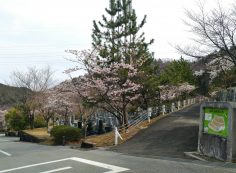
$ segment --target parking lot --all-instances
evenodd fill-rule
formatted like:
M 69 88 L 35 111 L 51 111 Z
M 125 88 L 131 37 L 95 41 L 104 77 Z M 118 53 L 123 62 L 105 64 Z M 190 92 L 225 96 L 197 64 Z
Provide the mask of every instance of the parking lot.
M 3 137 L 5 136 L 0 135 L 0 173 L 14 172 L 19 173 L 30 173 L 34 172 L 43 173 L 64 172 L 68 173 L 81 172 L 116 173 L 123 172 L 129 170 L 128 168 L 121 167 L 110 164 L 105 163 L 82 158 L 80 158 L 78 154 L 72 154 L 72 151 L 78 152 L 76 150 L 72 150 L 67 147 L 60 147 L 55 146 L 53 147 L 34 144 L 28 143 L 19 142 L 18 138 Z M 67 157 L 69 156 L 77 156 L 75 157 Z
M 206 162 L 181 160 L 181 159 L 164 158 L 160 157 L 155 158 L 148 158 L 148 156 L 138 157 L 126 155 L 120 153 L 109 151 L 103 149 L 93 150 L 84 150 L 72 149 L 67 146 L 49 146 L 30 143 L 20 142 L 18 138 L 8 138 L 0 135 L 0 173 L 55 173 L 103 173 L 147 173 L 161 173 L 165 172 L 172 173 L 187 173 L 191 172 L 198 173 L 231 173 L 236 171 L 234 164 L 214 163 Z
M 36 171 L 40 173 L 44 173 L 61 172 L 59 171 L 71 173 L 76 172 L 99 172 L 104 173 L 102 172 L 111 173 L 116 173 L 123 172 L 130 169 L 115 166 L 113 165 L 106 164 L 85 159 L 78 158 L 76 157 L 71 157 L 73 158 L 68 158 L 57 160 L 56 160 L 34 164 L 17 167 L 4 170 L 1 170 L 0 173 L 13 172 L 23 173 L 28 172 L 34 172 Z

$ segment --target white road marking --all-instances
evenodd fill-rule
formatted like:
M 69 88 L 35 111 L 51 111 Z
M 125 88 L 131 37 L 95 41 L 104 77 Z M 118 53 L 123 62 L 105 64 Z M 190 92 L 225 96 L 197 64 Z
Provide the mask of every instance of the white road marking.
M 12 171 L 24 169 L 32 167 L 36 167 L 37 166 L 49 164 L 58 162 L 70 160 L 68 158 L 66 159 L 56 160 L 54 161 L 46 162 L 35 164 L 25 166 L 9 169 L 0 171 L 0 173 L 3 173 Z
M 129 169 L 121 167 L 116 166 L 103 163 L 89 160 L 75 157 L 71 158 L 71 160 L 77 161 L 83 163 L 99 167 L 107 169 L 109 169 L 112 171 L 104 172 L 105 173 L 117 173 L 129 170 Z
M 60 168 L 48 171 L 40 172 L 41 173 L 51 173 L 65 170 L 71 169 L 73 167 L 62 167 L 64 168 Z
M 6 152 L 2 150 L 0 150 L 0 153 L 4 154 L 8 156 L 11 156 L 11 154 Z
M 52 161 L 39 163 L 37 164 L 28 165 L 20 167 L 4 170 L 0 171 L 0 173 L 4 173 L 13 171 L 18 170 L 34 167 L 48 164 L 60 162 L 70 160 L 79 162 L 95 166 L 100 167 L 105 169 L 109 169 L 111 170 L 103 173 L 118 173 L 123 172 L 129 170 L 129 169 L 121 167 L 116 166 L 103 163 L 89 160 L 85 159 L 78 158 L 76 157 L 71 157 L 73 158 L 68 158 Z

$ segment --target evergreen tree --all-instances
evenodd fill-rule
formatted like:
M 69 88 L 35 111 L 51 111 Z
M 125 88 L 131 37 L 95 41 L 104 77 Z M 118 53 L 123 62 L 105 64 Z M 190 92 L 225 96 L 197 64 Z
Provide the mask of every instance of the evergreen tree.
M 150 96 L 154 95 L 160 97 L 158 93 L 159 89 L 156 84 L 157 78 L 154 72 L 156 68 L 156 64 L 152 55 L 148 50 L 148 46 L 153 43 L 153 39 L 146 43 L 144 33 L 140 33 L 141 28 L 143 27 L 146 21 L 146 15 L 139 25 L 136 21 L 137 17 L 135 11 L 132 7 L 132 0 L 110 0 L 110 7 L 105 9 L 108 16 L 103 15 L 103 22 L 94 22 L 93 35 L 92 33 L 94 51 L 90 52 L 84 52 L 80 53 L 75 51 L 69 51 L 78 57 L 78 61 L 85 65 L 85 67 L 87 74 L 73 81 L 74 86 L 77 88 L 80 95 L 84 102 L 88 105 L 92 105 L 103 109 L 113 114 L 118 120 L 120 124 L 128 128 L 128 111 L 131 105 L 141 105 L 144 103 L 148 105 Z M 75 68 L 69 71 L 75 71 L 79 69 Z M 144 99 L 140 99 L 141 96 Z
M 133 65 L 137 67 L 139 71 L 142 71 L 141 75 L 137 76 L 136 80 L 143 88 L 139 91 L 142 97 L 139 101 L 139 106 L 141 105 L 145 109 L 149 106 L 154 106 L 153 104 L 154 102 L 156 107 L 159 103 L 160 94 L 158 86 L 159 80 L 156 72 L 158 67 L 158 65 L 155 60 L 152 53 L 149 52 L 148 46 L 152 44 L 155 41 L 152 39 L 147 42 L 144 36 L 144 33 L 140 33 L 140 31 L 146 22 L 146 14 L 139 24 L 137 22 L 137 18 L 135 10 L 132 7 L 132 0 L 110 0 L 109 8 L 105 9 L 108 16 L 102 15 L 103 20 L 98 22 L 94 21 L 93 23 L 94 27 L 92 36 L 93 40 L 92 44 L 94 48 L 98 50 L 101 57 L 107 60 L 107 64 L 101 64 L 104 66 L 109 66 L 113 63 L 122 62 Z
M 181 57 L 181 59 L 179 60 L 175 60 L 173 61 L 169 64 L 167 66 L 164 70 L 161 75 L 161 84 L 170 84 L 174 85 L 182 83 L 187 82 L 190 84 L 193 84 L 195 81 L 193 74 L 193 72 L 190 66 L 190 64 L 189 62 L 185 60 Z
M 148 42 L 145 41 L 144 33 L 138 34 L 146 22 L 146 15 L 143 19 L 140 24 L 137 24 L 137 17 L 135 11 L 132 7 L 132 0 L 110 0 L 110 7 L 105 9 L 109 17 L 107 17 L 104 15 L 102 16 L 103 20 L 98 22 L 94 21 L 93 24 L 94 25 L 92 37 L 94 42 L 92 44 L 95 49 L 99 49 L 99 53 L 102 58 L 108 59 L 109 64 L 115 62 L 124 62 L 130 64 L 140 63 L 140 60 L 146 58 L 150 58 L 151 54 L 149 53 L 148 46 L 153 43 L 153 39 Z

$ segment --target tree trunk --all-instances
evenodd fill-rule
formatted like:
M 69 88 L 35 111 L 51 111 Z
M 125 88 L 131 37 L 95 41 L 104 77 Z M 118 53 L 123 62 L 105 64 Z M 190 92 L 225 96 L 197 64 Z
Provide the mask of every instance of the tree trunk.
M 128 115 L 125 109 L 124 118 L 124 122 L 126 131 L 128 128 L 128 124 L 129 126 L 128 121 Z
M 47 119 L 46 124 L 47 122 L 47 131 L 49 134 L 49 123 L 50 119 L 51 118 Z
M 123 116 L 123 125 L 127 131 L 128 128 L 128 118 L 126 109 L 126 105 L 124 103 L 123 106 L 122 110 Z
M 29 120 L 30 128 L 33 129 L 34 129 L 34 111 L 33 113 L 29 113 Z

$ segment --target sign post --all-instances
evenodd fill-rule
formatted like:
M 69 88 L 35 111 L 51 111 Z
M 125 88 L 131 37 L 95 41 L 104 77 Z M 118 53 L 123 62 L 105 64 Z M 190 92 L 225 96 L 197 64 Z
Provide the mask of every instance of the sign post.
M 231 162 L 236 159 L 236 116 L 235 118 L 236 110 L 236 102 L 206 102 L 201 105 L 200 118 L 199 132 L 198 145 L 198 152 L 206 156 L 215 158 L 219 160 Z

